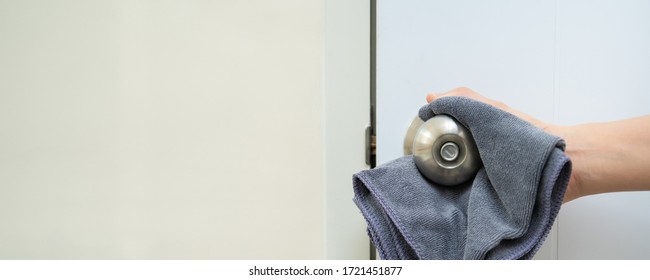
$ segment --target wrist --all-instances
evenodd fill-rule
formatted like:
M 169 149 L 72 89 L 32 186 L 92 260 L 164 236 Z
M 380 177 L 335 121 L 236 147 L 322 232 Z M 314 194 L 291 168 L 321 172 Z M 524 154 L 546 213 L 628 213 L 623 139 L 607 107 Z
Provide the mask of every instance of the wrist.
M 577 127 L 569 126 L 563 126 L 550 124 L 542 128 L 548 133 L 562 138 L 565 142 L 565 154 L 568 156 L 572 163 L 572 169 L 569 182 L 567 188 L 564 198 L 563 203 L 576 199 L 585 195 L 582 183 L 582 163 L 581 151 L 584 144 L 580 139 L 579 134 L 575 133 Z

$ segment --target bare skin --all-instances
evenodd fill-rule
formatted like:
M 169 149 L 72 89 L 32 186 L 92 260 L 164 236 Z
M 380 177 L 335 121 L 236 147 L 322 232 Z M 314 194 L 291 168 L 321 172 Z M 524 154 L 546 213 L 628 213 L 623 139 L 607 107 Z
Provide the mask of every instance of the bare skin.
M 556 135 L 564 139 L 567 143 L 566 152 L 573 164 L 573 170 L 563 202 L 565 203 L 583 196 L 610 192 L 650 190 L 650 115 L 623 120 L 610 122 L 584 124 L 572 126 L 563 126 L 546 123 L 536 119 L 524 113 L 511 108 L 505 104 L 482 96 L 470 89 L 462 87 L 440 94 L 428 94 L 426 99 L 428 103 L 438 98 L 446 96 L 462 96 L 474 99 L 491 105 L 511 113 L 551 134 Z

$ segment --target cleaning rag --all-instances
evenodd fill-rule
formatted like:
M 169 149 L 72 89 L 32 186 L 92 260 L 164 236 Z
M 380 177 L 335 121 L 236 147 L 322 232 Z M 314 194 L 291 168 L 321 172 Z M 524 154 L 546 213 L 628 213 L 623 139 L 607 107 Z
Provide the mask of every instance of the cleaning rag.
M 509 113 L 487 104 L 463 97 L 442 97 L 421 108 L 418 116 L 425 121 L 437 114 L 450 115 L 467 127 L 476 142 L 483 165 L 473 179 L 456 186 L 442 186 L 428 180 L 418 171 L 412 156 L 405 156 L 370 170 L 361 171 L 353 176 L 354 200 L 368 224 L 368 233 L 382 259 L 531 259 L 539 249 L 550 230 L 559 211 L 571 172 L 571 162 L 564 152 L 565 142 L 560 138 L 550 134 Z

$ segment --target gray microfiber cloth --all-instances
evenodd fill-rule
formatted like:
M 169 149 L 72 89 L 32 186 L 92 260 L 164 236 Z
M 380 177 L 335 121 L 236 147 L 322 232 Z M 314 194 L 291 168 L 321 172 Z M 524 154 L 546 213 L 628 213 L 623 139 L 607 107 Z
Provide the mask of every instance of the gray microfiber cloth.
M 561 206 L 571 172 L 571 162 L 564 152 L 564 141 L 558 137 L 551 135 L 511 114 L 489 105 L 465 97 L 442 97 L 421 108 L 419 116 L 425 121 L 437 114 L 446 114 L 454 117 L 469 129 L 477 145 L 483 165 L 473 179 L 460 185 L 451 187 L 438 185 L 424 178 L 416 167 L 412 156 L 405 156 L 373 169 L 361 171 L 353 176 L 354 200 L 368 223 L 368 233 L 383 259 L 530 259 L 538 250 L 549 232 Z

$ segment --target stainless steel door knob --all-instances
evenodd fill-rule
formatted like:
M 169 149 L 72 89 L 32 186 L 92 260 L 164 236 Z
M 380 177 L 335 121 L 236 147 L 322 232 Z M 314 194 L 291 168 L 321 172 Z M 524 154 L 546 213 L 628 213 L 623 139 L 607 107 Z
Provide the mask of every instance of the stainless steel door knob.
M 457 185 L 466 181 L 473 177 L 481 166 L 481 162 L 476 145 L 470 132 L 453 118 L 447 115 L 437 115 L 424 122 L 418 116 L 414 119 L 407 133 L 404 143 L 404 151 L 405 155 L 413 154 L 417 169 L 428 179 L 439 184 L 449 186 Z

